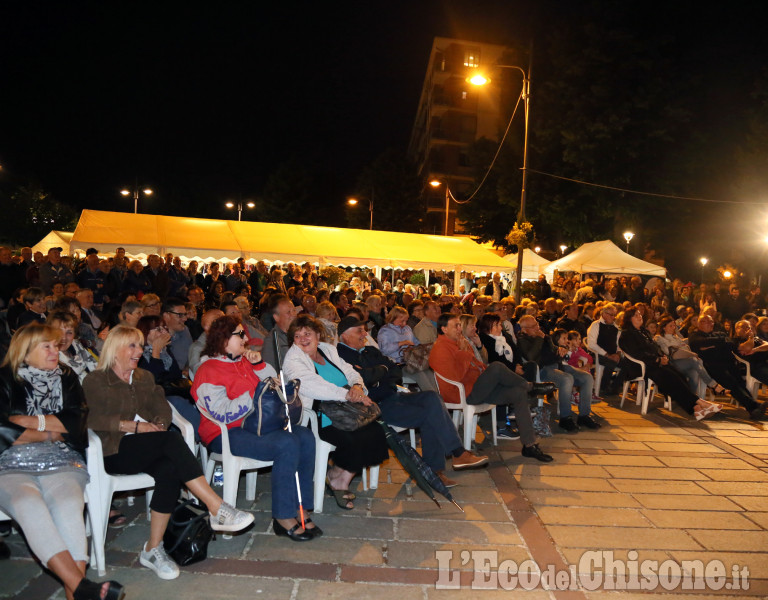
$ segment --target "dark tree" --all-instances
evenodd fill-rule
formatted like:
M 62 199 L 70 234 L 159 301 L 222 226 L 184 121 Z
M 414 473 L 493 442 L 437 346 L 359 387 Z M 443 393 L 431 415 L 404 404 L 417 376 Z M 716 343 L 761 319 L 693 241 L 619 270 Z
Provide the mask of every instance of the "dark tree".
M 370 213 L 368 209 L 371 197 L 373 197 L 373 228 L 380 230 L 415 232 L 420 231 L 420 221 L 423 215 L 423 210 L 420 191 L 421 185 L 414 165 L 399 151 L 387 149 L 368 166 L 364 168 L 357 180 L 354 197 L 359 200 L 356 206 L 348 207 L 346 215 L 348 227 L 368 229 L 370 224 Z

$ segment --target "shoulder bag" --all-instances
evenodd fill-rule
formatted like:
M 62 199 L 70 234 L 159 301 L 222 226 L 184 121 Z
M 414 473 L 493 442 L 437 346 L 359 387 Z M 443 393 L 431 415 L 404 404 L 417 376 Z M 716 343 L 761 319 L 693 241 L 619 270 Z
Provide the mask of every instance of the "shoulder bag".
M 278 379 L 270 377 L 259 382 L 253 398 L 253 410 L 245 419 L 242 424 L 242 428 L 260 436 L 268 434 L 278 430 L 287 428 L 289 414 L 292 427 L 301 422 L 302 404 L 299 395 L 300 382 L 296 379 L 286 382 L 286 395 L 283 394 L 281 383 Z

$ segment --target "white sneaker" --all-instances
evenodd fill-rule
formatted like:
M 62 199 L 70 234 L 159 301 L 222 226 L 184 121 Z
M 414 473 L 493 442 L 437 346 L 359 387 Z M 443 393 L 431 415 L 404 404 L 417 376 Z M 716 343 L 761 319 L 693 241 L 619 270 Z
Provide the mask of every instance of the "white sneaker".
M 139 556 L 139 561 L 141 565 L 151 569 L 163 580 L 171 580 L 179 577 L 180 573 L 178 565 L 166 554 L 162 542 L 152 550 L 146 551 L 146 542 Z
M 225 532 L 237 532 L 249 526 L 254 520 L 254 514 L 238 510 L 223 501 L 216 516 L 210 513 L 210 525 L 213 530 Z

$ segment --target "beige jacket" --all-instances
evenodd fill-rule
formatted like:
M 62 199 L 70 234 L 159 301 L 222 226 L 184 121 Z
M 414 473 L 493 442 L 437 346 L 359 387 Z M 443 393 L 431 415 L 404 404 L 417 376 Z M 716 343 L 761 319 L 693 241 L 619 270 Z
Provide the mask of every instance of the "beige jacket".
M 165 423 L 171 423 L 171 409 L 160 386 L 156 385 L 152 373 L 142 369 L 136 369 L 133 373 L 132 383 L 123 382 L 112 370 L 104 371 L 97 370 L 88 374 L 82 384 L 90 411 L 88 417 L 88 426 L 101 438 L 104 456 L 108 456 L 118 452 L 119 444 L 125 433 L 119 431 L 119 422 L 135 420 L 136 415 L 150 422 L 157 416 L 161 417 Z

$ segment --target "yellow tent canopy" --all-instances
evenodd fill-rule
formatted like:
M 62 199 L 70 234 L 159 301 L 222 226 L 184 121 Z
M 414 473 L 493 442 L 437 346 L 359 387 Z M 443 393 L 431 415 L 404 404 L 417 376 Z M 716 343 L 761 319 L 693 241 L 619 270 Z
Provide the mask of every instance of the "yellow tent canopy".
M 242 256 L 248 261 L 265 260 L 271 262 L 303 262 L 360 267 L 400 268 L 486 272 L 510 272 L 515 268 L 502 258 L 484 249 L 468 238 L 463 238 L 382 231 L 321 227 L 304 225 L 204 219 L 88 210 L 83 210 L 72 239 L 70 251 L 94 246 L 101 252 L 112 252 L 115 247 L 123 246 L 128 254 L 172 253 L 186 260 L 233 261 Z

